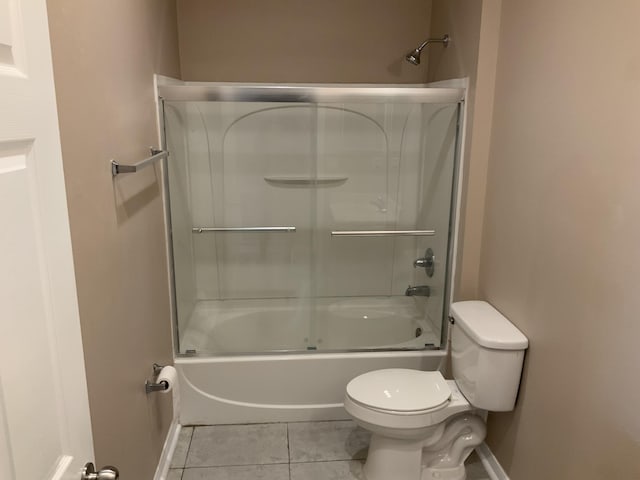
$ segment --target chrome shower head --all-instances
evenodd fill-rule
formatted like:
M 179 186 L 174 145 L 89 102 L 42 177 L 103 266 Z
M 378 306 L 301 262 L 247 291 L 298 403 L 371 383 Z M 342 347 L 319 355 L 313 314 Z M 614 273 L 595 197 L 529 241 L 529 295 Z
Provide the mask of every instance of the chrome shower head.
M 449 40 L 450 38 L 448 34 L 445 34 L 442 38 L 430 39 L 426 40 L 419 46 L 415 49 L 406 54 L 405 59 L 411 64 L 416 66 L 420 64 L 420 56 L 422 51 L 425 47 L 431 43 L 442 43 L 445 48 L 448 46 Z
M 405 58 L 408 62 L 416 66 L 420 64 L 420 58 L 421 50 L 417 49 L 416 49 L 406 54 Z

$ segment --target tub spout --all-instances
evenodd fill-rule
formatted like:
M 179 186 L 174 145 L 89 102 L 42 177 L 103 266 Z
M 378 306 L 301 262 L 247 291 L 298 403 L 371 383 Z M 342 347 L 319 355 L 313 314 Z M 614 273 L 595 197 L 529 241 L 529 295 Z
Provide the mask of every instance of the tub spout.
M 421 285 L 423 286 L 410 286 L 406 289 L 405 294 L 407 296 L 422 296 L 429 297 L 430 295 L 430 287 L 425 285 Z

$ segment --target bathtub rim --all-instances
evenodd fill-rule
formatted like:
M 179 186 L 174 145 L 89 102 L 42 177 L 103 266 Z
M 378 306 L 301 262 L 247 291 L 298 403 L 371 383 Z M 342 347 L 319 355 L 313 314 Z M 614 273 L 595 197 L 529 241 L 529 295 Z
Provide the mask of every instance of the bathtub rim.
M 429 345 L 421 348 L 399 348 L 383 347 L 352 349 L 343 349 L 321 350 L 314 349 L 306 350 L 274 350 L 262 352 L 241 352 L 213 353 L 199 352 L 191 353 L 174 352 L 175 359 L 193 358 L 196 359 L 226 357 L 253 357 L 254 359 L 258 357 L 270 357 L 279 356 L 288 357 L 297 356 L 301 357 L 321 355 L 341 355 L 346 354 L 350 355 L 372 353 L 370 354 L 390 353 L 392 357 L 404 353 L 414 353 L 440 351 L 446 351 L 445 347 L 433 345 Z
M 387 348 L 371 349 L 323 350 L 302 350 L 294 351 L 288 350 L 257 353 L 236 353 L 216 354 L 194 353 L 176 353 L 174 360 L 176 364 L 209 363 L 240 361 L 248 362 L 253 361 L 312 360 L 310 359 L 320 360 L 319 356 L 325 359 L 357 358 L 361 359 L 387 357 L 392 358 L 422 356 L 445 357 L 448 349 L 434 346 L 417 349 L 391 349 Z

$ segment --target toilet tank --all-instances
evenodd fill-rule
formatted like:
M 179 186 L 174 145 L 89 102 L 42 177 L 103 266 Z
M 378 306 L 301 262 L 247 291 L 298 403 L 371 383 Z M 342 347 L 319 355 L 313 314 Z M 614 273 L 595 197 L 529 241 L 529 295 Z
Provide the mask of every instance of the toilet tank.
M 528 339 L 505 317 L 492 306 L 485 301 L 465 301 L 451 304 L 450 316 L 453 320 L 451 332 L 452 369 L 455 382 L 469 402 L 477 408 L 492 411 L 510 411 L 514 408 L 520 381 L 525 350 L 528 346 Z

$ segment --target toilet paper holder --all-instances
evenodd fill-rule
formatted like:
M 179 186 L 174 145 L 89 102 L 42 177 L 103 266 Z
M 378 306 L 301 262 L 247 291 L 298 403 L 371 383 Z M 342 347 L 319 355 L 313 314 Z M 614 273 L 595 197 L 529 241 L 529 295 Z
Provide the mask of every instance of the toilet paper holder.
M 167 381 L 162 381 L 157 383 L 146 380 L 145 383 L 145 392 L 148 394 L 152 392 L 160 391 L 164 391 L 168 389 L 169 385 Z M 153 378 L 156 379 L 164 366 L 154 363 L 153 366 Z

